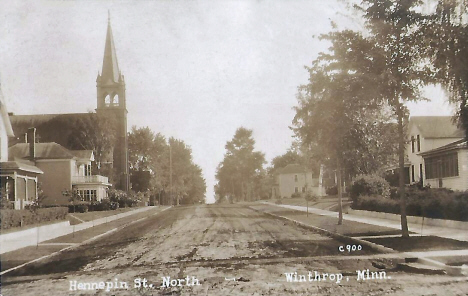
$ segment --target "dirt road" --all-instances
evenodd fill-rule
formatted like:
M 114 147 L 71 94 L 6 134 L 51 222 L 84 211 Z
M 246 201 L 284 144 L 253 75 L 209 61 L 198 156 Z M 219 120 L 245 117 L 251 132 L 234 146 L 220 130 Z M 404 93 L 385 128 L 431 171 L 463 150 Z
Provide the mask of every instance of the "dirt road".
M 436 275 L 427 276 L 391 271 L 397 261 L 365 248 L 352 254 L 339 251 L 339 247 L 347 244 L 254 211 L 246 206 L 238 205 L 203 205 L 173 208 L 96 241 L 3 276 L 2 295 L 198 295 L 467 295 L 468 283 L 467 278 Z

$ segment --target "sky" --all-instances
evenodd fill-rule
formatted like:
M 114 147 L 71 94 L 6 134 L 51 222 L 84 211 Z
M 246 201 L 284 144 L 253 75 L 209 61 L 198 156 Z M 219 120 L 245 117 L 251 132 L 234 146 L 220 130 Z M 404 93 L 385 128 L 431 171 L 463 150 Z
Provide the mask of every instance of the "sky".
M 207 184 L 207 202 L 214 202 L 215 169 L 224 157 L 226 141 L 231 140 L 237 128 L 242 126 L 253 130 L 257 150 L 263 152 L 268 162 L 274 157 L 285 153 L 293 141 L 293 134 L 289 127 L 293 118 L 298 85 L 307 83 L 308 74 L 305 68 L 330 45 L 326 42 L 318 40 L 317 36 L 330 31 L 332 20 L 343 26 L 353 26 L 341 0 L 307 0 L 171 1 L 167 0 L 115 1 L 45 1 L 41 0 L 27 1 L 7 0 L 0 10 L 0 80 L 8 111 L 18 114 L 81 113 L 96 109 L 96 77 L 102 66 L 105 39 L 109 10 L 119 67 L 125 77 L 128 115 L 128 127 L 149 127 L 155 132 L 182 140 L 191 147 L 194 161 L 202 168 Z M 429 102 L 408 105 L 412 115 L 452 115 L 454 109 L 446 103 L 444 91 L 430 86 L 426 91 Z

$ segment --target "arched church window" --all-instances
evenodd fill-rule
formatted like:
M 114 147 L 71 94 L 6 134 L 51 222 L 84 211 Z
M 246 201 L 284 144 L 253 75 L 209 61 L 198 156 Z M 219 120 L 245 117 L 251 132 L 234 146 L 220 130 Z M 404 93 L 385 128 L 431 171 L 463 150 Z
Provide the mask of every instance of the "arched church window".
M 110 95 L 107 95 L 105 98 L 105 104 L 106 106 L 110 106 L 111 104 L 111 99 Z
M 116 94 L 113 98 L 113 105 L 115 106 L 119 106 L 119 96 Z

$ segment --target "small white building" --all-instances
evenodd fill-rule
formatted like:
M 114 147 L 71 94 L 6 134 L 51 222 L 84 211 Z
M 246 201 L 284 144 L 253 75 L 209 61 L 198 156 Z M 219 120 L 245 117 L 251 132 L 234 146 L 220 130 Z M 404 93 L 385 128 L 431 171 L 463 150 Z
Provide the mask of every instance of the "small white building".
M 295 194 L 305 193 L 309 191 L 318 196 L 322 195 L 319 185 L 319 178 L 313 178 L 313 174 L 311 170 L 309 170 L 298 164 L 290 164 L 279 170 L 275 178 L 275 184 L 272 189 L 272 198 L 288 198 Z

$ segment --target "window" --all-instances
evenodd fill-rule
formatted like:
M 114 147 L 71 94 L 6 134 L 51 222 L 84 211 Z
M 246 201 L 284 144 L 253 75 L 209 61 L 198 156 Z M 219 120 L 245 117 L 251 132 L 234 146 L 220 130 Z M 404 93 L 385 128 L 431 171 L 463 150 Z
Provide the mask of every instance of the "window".
M 85 176 L 91 176 L 91 165 L 86 165 L 84 166 L 85 170 Z
M 417 135 L 417 150 L 419 153 L 421 149 L 420 136 L 421 135 Z
M 457 152 L 447 154 L 425 159 L 425 171 L 426 179 L 433 179 L 450 177 L 459 176 L 458 167 L 458 156 Z
M 302 187 L 302 193 L 305 193 L 306 189 L 305 187 Z
M 298 193 L 299 192 L 298 187 L 295 187 L 295 193 Z
M 415 182 L 415 170 L 414 165 L 411 165 L 411 178 L 412 182 Z
M 110 106 L 111 104 L 111 99 L 110 95 L 107 95 L 105 98 L 105 104 L 106 106 Z
M 295 182 L 298 182 L 298 175 L 295 175 Z
M 411 150 L 413 154 L 415 151 L 415 147 L 414 143 L 415 141 L 414 136 L 411 136 Z
M 97 190 L 77 190 L 78 193 L 81 200 L 84 201 L 96 201 L 97 199 Z

